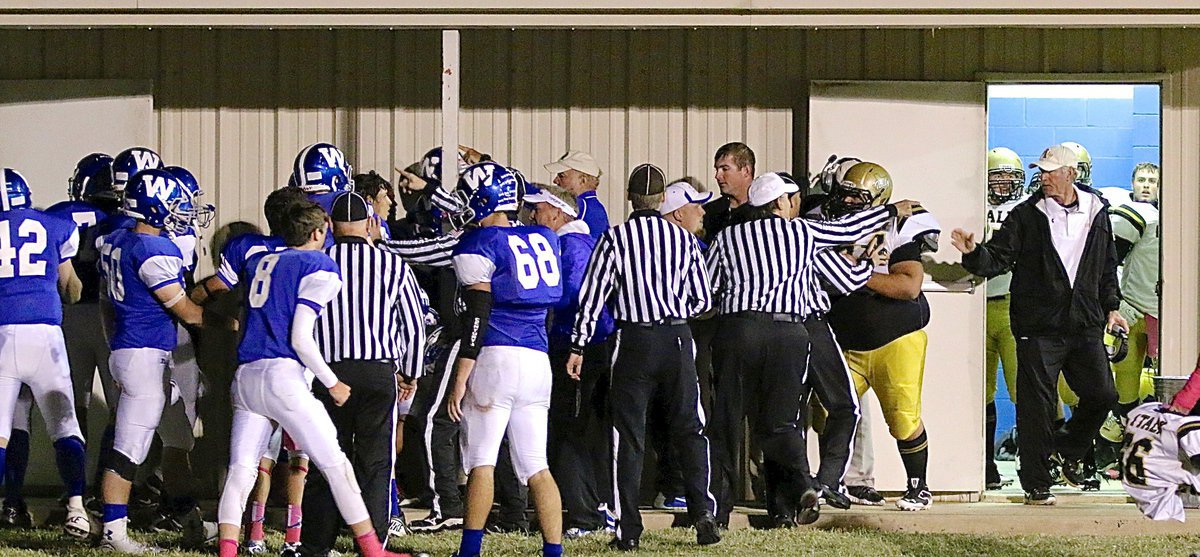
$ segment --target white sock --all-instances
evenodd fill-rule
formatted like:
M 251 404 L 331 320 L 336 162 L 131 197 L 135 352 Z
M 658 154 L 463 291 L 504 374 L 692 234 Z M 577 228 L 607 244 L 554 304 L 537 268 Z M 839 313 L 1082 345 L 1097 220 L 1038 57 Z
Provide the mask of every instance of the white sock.
M 71 510 L 83 510 L 83 500 L 82 496 L 70 496 L 67 501 L 66 507 Z

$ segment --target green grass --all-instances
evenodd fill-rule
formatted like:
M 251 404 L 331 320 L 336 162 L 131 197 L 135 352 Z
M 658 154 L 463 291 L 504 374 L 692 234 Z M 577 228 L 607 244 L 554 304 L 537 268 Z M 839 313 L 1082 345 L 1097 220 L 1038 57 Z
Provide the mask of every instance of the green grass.
M 846 557 L 851 556 L 1000 556 L 1009 557 L 1106 556 L 1143 555 L 1157 557 L 1187 556 L 1191 551 L 1200 550 L 1200 536 L 1122 536 L 1102 537 L 1066 536 L 1013 536 L 889 533 L 866 530 L 830 531 L 805 529 L 764 531 L 741 530 L 729 533 L 721 544 L 704 548 L 695 546 L 693 530 L 672 529 L 668 531 L 650 531 L 643 536 L 640 554 L 646 557 L 708 555 L 777 555 Z M 0 555 L 7 557 L 97 556 L 112 554 L 88 548 L 82 543 L 66 539 L 56 530 L 0 531 Z M 540 538 L 510 534 L 487 536 L 484 547 L 488 555 L 534 555 L 540 547 Z M 444 557 L 457 548 L 458 533 L 449 532 L 431 536 L 415 536 L 404 540 L 413 549 Z M 617 555 L 605 549 L 608 537 L 598 537 L 568 542 L 566 549 L 569 555 Z M 136 537 L 170 548 L 177 543 L 178 535 L 161 534 Z M 172 550 L 165 555 L 174 557 L 215 555 L 213 548 L 203 552 Z M 273 533 L 268 541 L 276 551 L 283 538 Z M 350 550 L 350 539 L 343 536 L 338 550 Z

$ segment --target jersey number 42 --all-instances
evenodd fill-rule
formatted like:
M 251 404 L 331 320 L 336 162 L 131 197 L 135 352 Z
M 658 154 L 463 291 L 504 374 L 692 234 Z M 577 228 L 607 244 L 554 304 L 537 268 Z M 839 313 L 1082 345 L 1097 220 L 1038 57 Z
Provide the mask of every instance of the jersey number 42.
M 0 222 L 0 278 L 11 278 L 15 276 L 45 276 L 47 268 L 46 260 L 35 261 L 33 256 L 41 256 L 47 245 L 47 235 L 46 230 L 42 224 L 34 220 L 24 220 L 17 229 L 17 236 L 26 240 L 18 249 L 14 244 L 10 221 Z

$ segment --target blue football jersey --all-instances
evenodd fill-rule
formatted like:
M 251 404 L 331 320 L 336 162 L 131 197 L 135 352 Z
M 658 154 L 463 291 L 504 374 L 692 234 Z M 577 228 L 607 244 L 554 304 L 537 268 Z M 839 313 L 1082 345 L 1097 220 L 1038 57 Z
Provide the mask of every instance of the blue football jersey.
M 77 229 L 74 223 L 35 209 L 23 208 L 0 212 L 0 297 L 5 307 L 0 313 L 0 325 L 25 324 L 62 325 L 62 302 L 58 291 L 59 265 L 76 254 L 79 240 Z
M 82 291 L 79 303 L 96 303 L 99 299 L 100 282 L 98 264 L 99 254 L 95 247 L 95 241 L 100 236 L 98 224 L 107 218 L 108 214 L 92 204 L 84 201 L 65 201 L 56 204 L 45 210 L 49 214 L 72 221 L 77 225 L 79 233 L 79 248 L 72 260 L 72 265 L 82 284 Z
M 334 191 L 330 192 L 309 194 L 309 199 L 320 206 L 328 214 L 332 214 L 332 207 L 334 200 L 343 192 Z M 334 242 L 333 232 L 331 226 L 327 230 L 324 248 L 327 249 L 333 246 Z
M 153 348 L 170 351 L 175 347 L 177 338 L 176 326 L 170 313 L 154 295 L 154 291 L 173 283 L 183 284 L 183 260 L 180 251 L 169 238 L 138 233 L 130 229 L 122 228 L 99 238 L 96 244 L 101 256 L 101 272 L 108 298 L 115 308 L 115 330 L 110 339 L 111 350 L 130 348 Z
M 304 304 L 320 312 L 340 291 L 342 282 L 337 264 L 322 251 L 285 250 L 280 252 L 255 254 L 247 263 L 246 279 L 250 281 L 246 289 L 245 306 L 245 317 L 242 325 L 243 335 L 238 351 L 238 361 L 242 364 L 268 358 L 287 358 L 300 361 L 290 342 L 292 323 L 298 304 Z
M 136 219 L 122 213 L 117 212 L 106 216 L 96 226 L 98 236 L 104 236 L 121 229 L 132 229 L 136 224 Z
M 288 248 L 280 237 L 249 233 L 238 236 L 227 241 L 221 251 L 221 259 L 217 274 L 218 278 L 230 289 L 234 288 L 239 282 L 246 268 L 247 262 L 253 256 L 262 253 L 274 253 Z
M 555 233 L 545 226 L 518 226 L 514 227 L 487 227 L 474 229 L 462 235 L 453 253 L 454 267 L 460 283 L 466 285 L 490 282 L 494 302 L 487 329 L 482 346 L 515 346 L 547 351 L 546 320 L 548 309 L 559 301 L 563 291 L 559 244 Z

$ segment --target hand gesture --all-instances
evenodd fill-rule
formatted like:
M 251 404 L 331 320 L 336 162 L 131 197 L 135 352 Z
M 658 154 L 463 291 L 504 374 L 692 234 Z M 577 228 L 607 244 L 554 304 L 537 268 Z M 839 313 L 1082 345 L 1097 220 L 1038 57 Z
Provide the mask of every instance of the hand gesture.
M 977 245 L 975 241 L 973 233 L 968 233 L 960 228 L 955 228 L 951 234 L 952 245 L 963 254 L 968 254 L 974 251 Z
M 396 185 L 401 189 L 408 192 L 415 193 L 423 191 L 426 187 L 427 183 L 421 176 L 414 174 L 404 169 L 396 168 L 397 172 L 402 176 Z
M 351 388 L 343 382 L 339 381 L 333 386 L 328 389 L 330 395 L 333 399 L 336 405 L 340 407 L 344 405 L 350 396 L 351 392 Z

